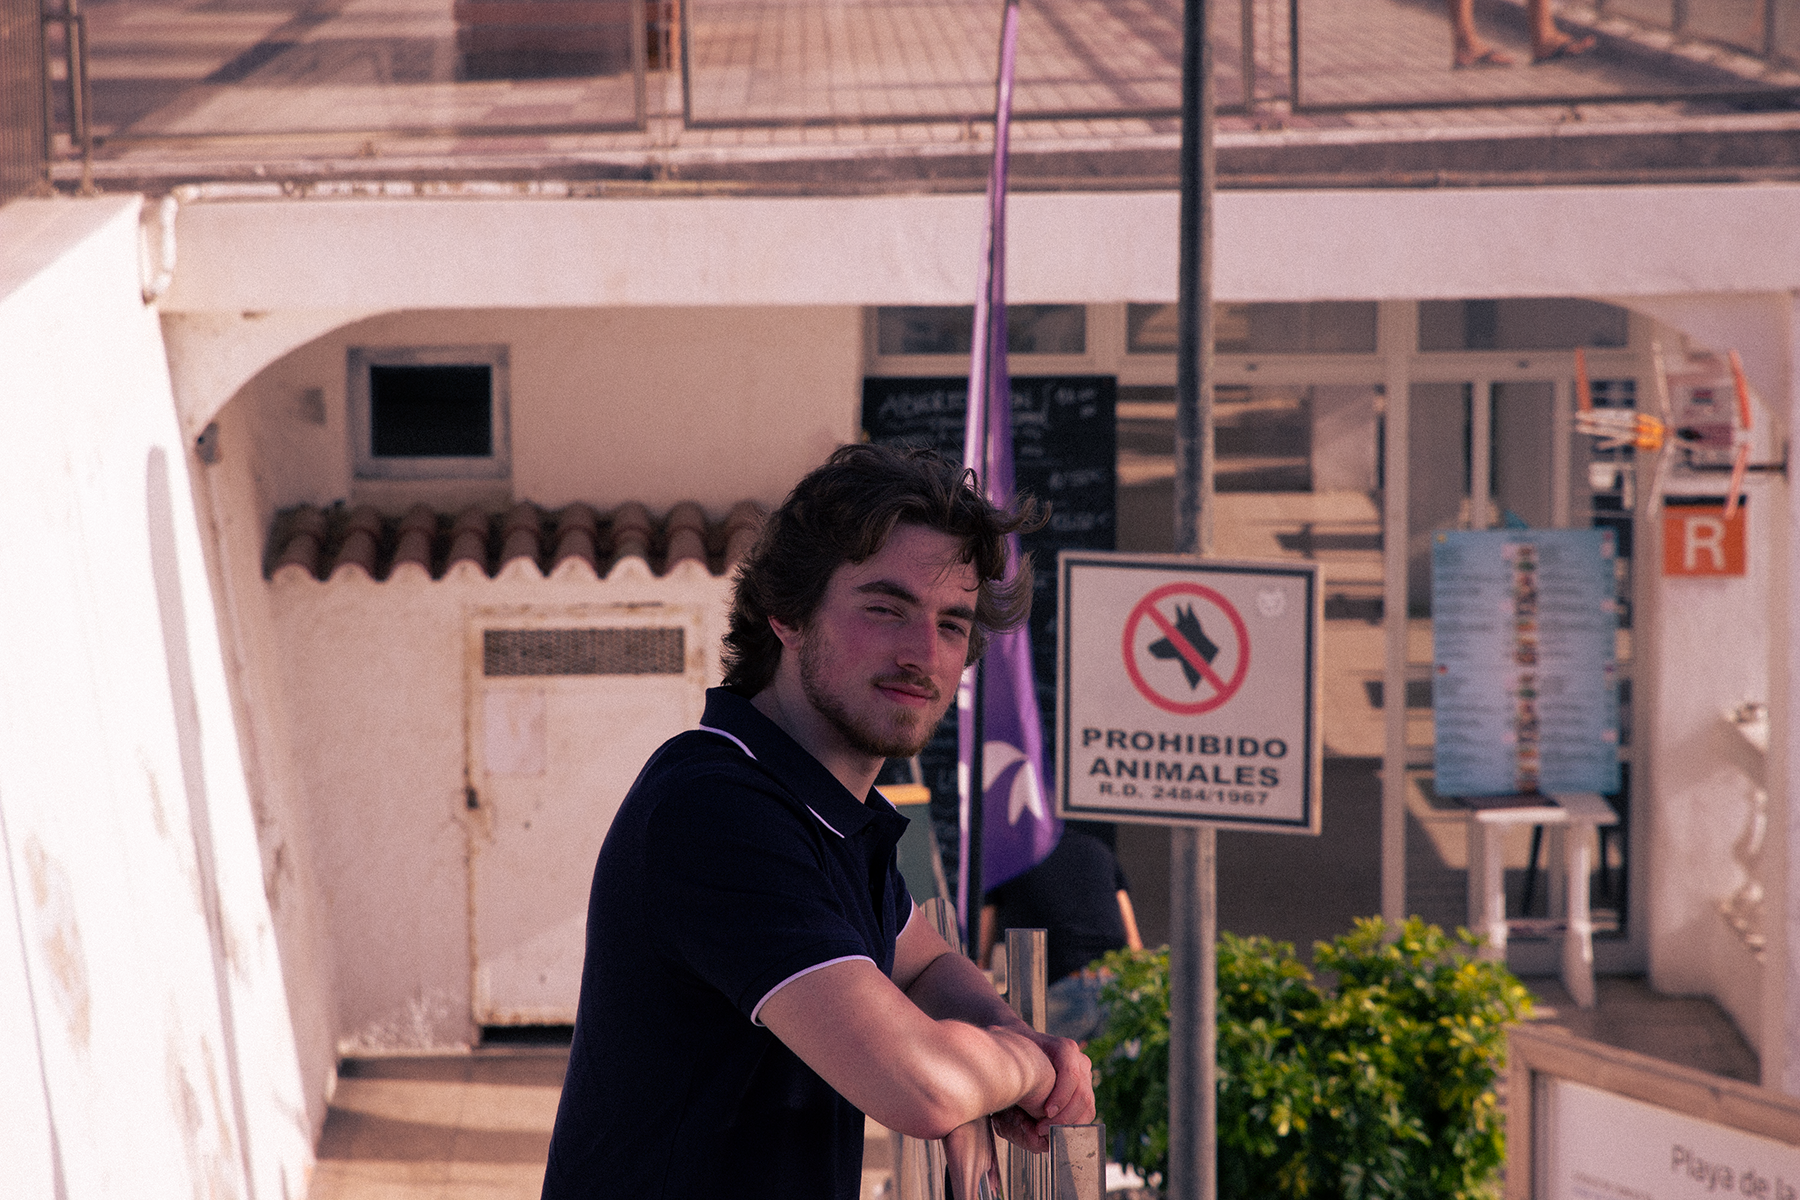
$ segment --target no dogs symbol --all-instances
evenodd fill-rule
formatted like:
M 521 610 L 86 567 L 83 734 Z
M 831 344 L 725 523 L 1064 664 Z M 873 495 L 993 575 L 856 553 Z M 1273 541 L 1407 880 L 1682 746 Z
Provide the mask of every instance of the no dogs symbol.
M 1163 710 L 1182 716 L 1200 715 L 1220 707 L 1236 693 L 1246 677 L 1251 655 L 1247 626 L 1229 599 L 1208 587 L 1186 582 L 1165 585 L 1152 591 L 1136 604 L 1124 624 L 1122 650 L 1125 665 L 1132 683 L 1146 699 Z

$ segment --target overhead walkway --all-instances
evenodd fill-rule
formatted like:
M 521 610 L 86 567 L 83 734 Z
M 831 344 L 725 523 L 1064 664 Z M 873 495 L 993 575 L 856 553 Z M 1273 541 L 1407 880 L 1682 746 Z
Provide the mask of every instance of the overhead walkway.
M 982 0 L 688 0 L 676 20 L 646 16 L 652 52 L 639 72 L 627 57 L 599 70 L 547 59 L 542 70 L 499 74 L 471 63 L 451 6 L 426 0 L 274 0 L 223 18 L 208 0 L 106 0 L 86 7 L 94 173 L 100 187 L 156 190 L 201 180 L 467 179 L 501 177 L 663 187 L 731 184 L 805 190 L 978 187 L 984 178 L 998 5 Z M 1475 11 L 1483 34 L 1518 65 L 1455 71 L 1444 0 L 1226 0 L 1213 6 L 1221 186 L 1430 181 L 1528 170 L 1545 179 L 1583 170 L 1691 179 L 1795 173 L 1800 112 L 1800 4 L 1776 5 L 1762 34 L 1692 17 L 1690 36 L 1658 28 L 1650 0 L 1560 5 L 1565 28 L 1598 36 L 1591 53 L 1531 66 L 1520 2 L 1480 0 Z M 1180 0 L 1042 0 L 1023 16 L 1014 148 L 1016 186 L 1172 186 L 1178 133 Z M 67 127 L 66 64 L 57 54 L 59 179 L 71 186 L 82 174 Z

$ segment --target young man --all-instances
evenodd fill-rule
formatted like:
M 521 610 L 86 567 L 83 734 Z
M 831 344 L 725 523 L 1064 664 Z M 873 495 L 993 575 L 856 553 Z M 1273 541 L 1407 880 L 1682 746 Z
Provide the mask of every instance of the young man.
M 990 1127 L 1017 1143 L 1042 1151 L 1050 1123 L 1089 1123 L 1095 1111 L 1088 1062 L 1073 1042 L 1034 1033 L 1013 1015 L 980 972 L 918 919 L 896 867 L 895 847 L 906 822 L 872 787 L 885 757 L 917 753 L 948 709 L 964 666 L 978 658 L 988 633 L 1023 622 L 1031 598 L 1028 568 L 1007 579 L 1005 536 L 1031 517 L 994 509 L 959 468 L 934 454 L 851 445 L 799 482 L 739 571 L 726 646 L 726 686 L 709 692 L 701 728 L 670 740 L 651 758 L 613 821 L 596 866 L 578 1018 L 543 1191 L 545 1198 L 851 1200 L 859 1194 L 864 1115 L 916 1138 L 947 1138 L 955 1180 L 967 1198 L 993 1161 Z

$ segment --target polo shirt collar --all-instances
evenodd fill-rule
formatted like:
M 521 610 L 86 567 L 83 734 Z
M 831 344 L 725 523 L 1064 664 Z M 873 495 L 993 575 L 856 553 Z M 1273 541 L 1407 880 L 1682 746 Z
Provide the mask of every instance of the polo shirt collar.
M 856 798 L 825 766 L 744 697 L 720 687 L 707 690 L 702 726 L 736 740 L 752 757 L 786 785 L 818 820 L 840 836 L 849 837 L 861 831 L 879 812 L 899 814 L 877 789 L 871 789 L 868 803 Z

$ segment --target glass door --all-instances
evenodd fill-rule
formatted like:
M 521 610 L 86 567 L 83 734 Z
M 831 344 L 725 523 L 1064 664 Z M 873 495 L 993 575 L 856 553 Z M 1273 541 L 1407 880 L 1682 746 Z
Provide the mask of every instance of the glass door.
M 1573 355 L 1536 352 L 1529 357 L 1467 354 L 1454 361 L 1421 355 L 1407 390 L 1405 626 L 1389 661 L 1401 664 L 1405 691 L 1403 742 L 1404 908 L 1446 928 L 1470 923 L 1468 827 L 1464 806 L 1433 788 L 1431 545 L 1435 532 L 1454 529 L 1604 527 L 1612 530 L 1618 550 L 1615 572 L 1620 624 L 1617 640 L 1621 694 L 1621 790 L 1606 798 L 1620 817 L 1619 825 L 1596 834 L 1589 887 L 1602 969 L 1636 966 L 1627 936 L 1630 823 L 1630 658 L 1632 511 L 1635 501 L 1628 456 L 1593 451 L 1591 439 L 1574 433 Z M 1504 883 L 1513 934 L 1507 958 L 1526 975 L 1554 972 L 1556 964 L 1547 840 L 1542 829 L 1519 827 L 1509 830 L 1504 850 Z M 1634 377 L 1597 379 L 1595 403 L 1630 405 L 1635 393 Z

